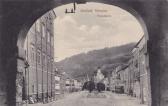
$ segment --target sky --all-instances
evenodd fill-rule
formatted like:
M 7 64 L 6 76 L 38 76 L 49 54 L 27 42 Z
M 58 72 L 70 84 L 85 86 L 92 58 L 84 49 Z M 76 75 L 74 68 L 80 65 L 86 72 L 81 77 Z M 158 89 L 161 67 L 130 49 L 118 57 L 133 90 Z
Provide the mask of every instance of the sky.
M 139 23 L 134 16 L 129 13 L 126 11 L 120 8 L 115 6 L 98 3 L 88 3 L 86 4 L 78 4 L 76 8 L 76 13 L 66 14 L 65 13 L 65 9 L 68 9 L 69 12 L 72 7 L 73 9 L 73 4 L 70 4 L 58 7 L 54 9 L 55 12 L 57 16 L 54 22 L 54 33 L 55 61 L 59 61 L 71 56 L 74 55 L 81 53 L 86 53 L 89 51 L 97 49 L 101 49 L 107 47 L 112 47 L 122 45 L 133 42 L 138 42 L 140 39 L 144 34 L 144 33 Z

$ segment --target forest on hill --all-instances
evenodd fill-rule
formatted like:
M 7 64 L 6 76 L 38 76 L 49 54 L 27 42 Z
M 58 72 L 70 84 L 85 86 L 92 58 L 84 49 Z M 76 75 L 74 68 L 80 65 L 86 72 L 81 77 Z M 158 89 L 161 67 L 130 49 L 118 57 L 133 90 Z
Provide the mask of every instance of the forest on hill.
M 101 69 L 103 73 L 105 76 L 112 71 L 113 71 L 114 68 L 119 65 L 126 64 L 129 59 L 130 59 L 132 55 L 131 56 L 131 51 L 135 45 L 135 43 L 131 43 L 129 44 L 123 45 L 115 47 L 105 48 L 97 50 L 90 51 L 86 53 L 82 53 L 77 55 L 72 56 L 61 61 L 56 63 L 56 67 L 60 70 L 65 72 L 71 76 L 71 77 L 79 79 L 87 76 L 86 75 L 90 76 L 89 77 L 93 75 L 93 73 L 98 69 L 96 68 L 101 67 Z

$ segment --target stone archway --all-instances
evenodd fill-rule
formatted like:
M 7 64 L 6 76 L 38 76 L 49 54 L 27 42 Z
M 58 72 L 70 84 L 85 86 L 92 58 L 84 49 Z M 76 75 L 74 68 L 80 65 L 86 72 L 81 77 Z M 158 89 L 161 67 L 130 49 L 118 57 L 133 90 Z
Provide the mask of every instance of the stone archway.
M 21 101 L 19 97 L 17 92 L 19 92 L 17 86 L 18 82 L 17 79 L 20 75 L 24 67 L 24 60 L 23 45 L 26 34 L 31 26 L 35 21 L 39 17 L 51 9 L 59 6 L 73 2 L 73 0 L 31 0 L 16 0 L 12 2 L 8 2 L 2 1 L 0 3 L 0 44 L 0 75 L 3 77 L 0 77 L 0 99 L 2 100 L 0 103 L 1 106 L 18 106 Z M 96 2 L 119 6 L 133 14 L 136 18 L 140 18 L 139 20 L 144 29 L 146 33 L 148 30 L 149 39 L 148 43 L 149 61 L 149 65 L 151 72 L 151 95 L 152 93 L 151 100 L 151 104 L 148 106 L 167 106 L 168 102 L 168 82 L 167 84 L 168 74 L 167 70 L 168 68 L 168 58 L 167 54 L 168 50 L 167 46 L 168 20 L 167 22 L 168 16 L 168 2 L 165 0 L 147 0 L 149 1 L 143 0 L 87 0 L 87 2 Z M 77 1 L 83 1 L 79 0 Z

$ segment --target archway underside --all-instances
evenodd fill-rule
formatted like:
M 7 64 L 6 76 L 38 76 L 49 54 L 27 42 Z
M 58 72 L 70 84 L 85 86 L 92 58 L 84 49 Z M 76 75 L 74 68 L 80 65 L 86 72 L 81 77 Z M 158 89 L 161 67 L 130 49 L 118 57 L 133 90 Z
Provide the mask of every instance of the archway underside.
M 20 0 L 15 0 L 16 2 L 1 2 L 1 9 L 0 13 L 1 17 L 0 20 L 1 26 L 0 33 L 1 31 L 0 38 L 0 68 L 0 75 L 6 76 L 0 78 L 1 83 L 0 86 L 0 94 L 1 92 L 0 100 L 1 98 L 0 105 L 3 106 L 20 106 L 21 102 L 18 91 L 17 85 L 19 81 L 22 70 L 24 70 L 24 66 L 23 43 L 27 33 L 31 26 L 35 21 L 37 19 L 45 13 L 50 10 L 56 7 L 73 2 L 74 1 L 68 0 L 63 0 L 55 1 L 57 0 L 44 1 L 46 0 L 40 1 L 25 0 L 19 1 Z M 150 80 L 151 84 L 151 103 L 149 103 L 149 106 L 168 106 L 168 82 L 167 84 L 168 76 L 168 70 L 167 72 L 168 67 L 167 44 L 168 44 L 167 40 L 168 18 L 168 5 L 167 1 L 162 1 L 158 0 L 154 1 L 136 0 L 137 1 L 127 0 L 110 0 L 112 1 L 106 0 L 88 0 L 88 2 L 95 2 L 109 4 L 118 6 L 126 10 L 135 16 L 139 20 L 143 27 L 145 32 L 148 32 L 149 38 L 148 45 L 149 65 L 151 76 Z M 136 13 L 132 11 L 136 11 Z

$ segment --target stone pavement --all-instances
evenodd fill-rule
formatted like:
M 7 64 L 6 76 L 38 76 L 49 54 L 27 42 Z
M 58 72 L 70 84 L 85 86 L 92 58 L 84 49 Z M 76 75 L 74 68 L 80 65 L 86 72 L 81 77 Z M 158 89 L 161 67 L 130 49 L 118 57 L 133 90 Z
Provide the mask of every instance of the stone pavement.
M 146 106 L 148 105 L 140 104 L 140 101 L 135 98 L 127 96 L 128 95 L 122 94 L 115 94 L 111 92 L 107 92 L 101 93 L 101 95 L 106 95 L 101 97 L 97 97 L 95 96 L 100 96 L 100 94 L 94 96 L 93 95 L 95 94 L 90 94 L 86 91 L 80 91 L 82 92 L 78 92 L 70 94 L 64 97 L 66 98 L 62 99 L 46 104 L 40 104 L 42 103 L 34 104 L 30 104 L 26 106 Z M 88 95 L 92 95 L 92 97 L 88 97 Z

